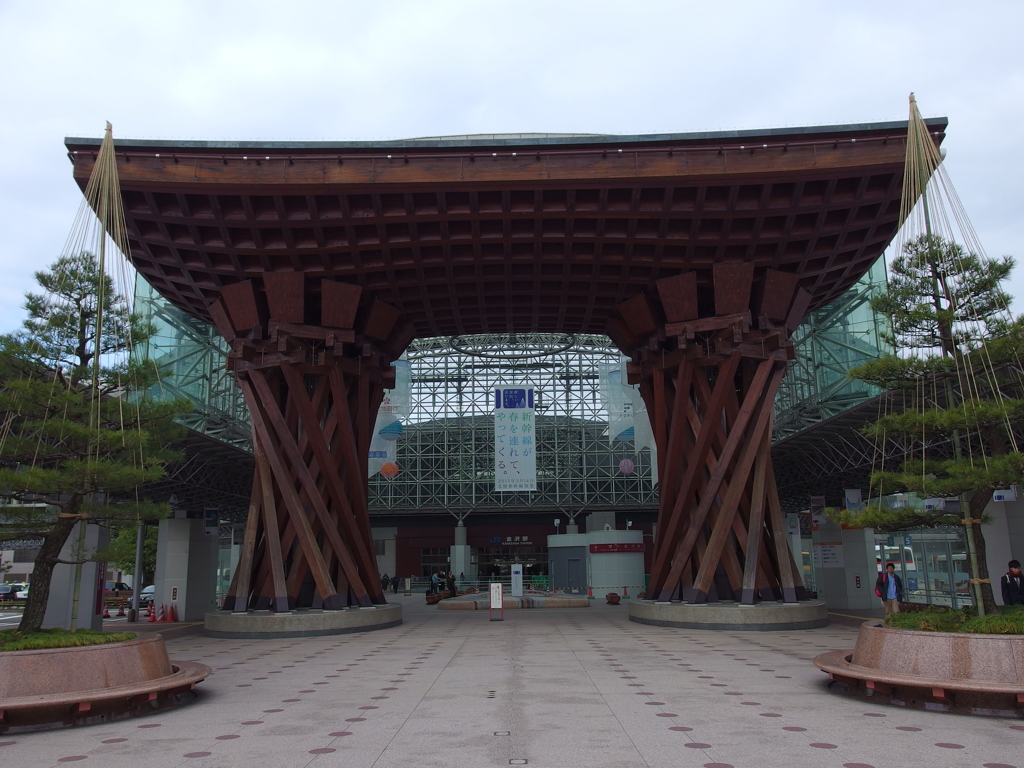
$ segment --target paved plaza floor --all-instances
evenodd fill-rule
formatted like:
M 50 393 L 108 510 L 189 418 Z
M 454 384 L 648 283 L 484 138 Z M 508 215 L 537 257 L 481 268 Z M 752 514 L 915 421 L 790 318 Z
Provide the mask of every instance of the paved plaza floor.
M 394 598 L 404 604 L 404 624 L 383 631 L 296 640 L 229 640 L 172 632 L 167 641 L 172 659 L 202 661 L 215 669 L 193 704 L 139 718 L 57 731 L 0 735 L 0 767 L 13 768 L 75 764 L 108 768 L 193 767 L 432 768 L 525 765 L 543 768 L 665 766 L 719 768 L 882 767 L 1024 767 L 1024 720 L 959 716 L 878 705 L 827 691 L 827 678 L 809 662 L 819 652 L 853 647 L 857 628 L 837 623 L 823 629 L 767 633 L 681 630 L 630 623 L 625 604 L 561 610 L 508 610 L 502 622 L 489 622 L 487 611 L 439 611 L 416 596 Z

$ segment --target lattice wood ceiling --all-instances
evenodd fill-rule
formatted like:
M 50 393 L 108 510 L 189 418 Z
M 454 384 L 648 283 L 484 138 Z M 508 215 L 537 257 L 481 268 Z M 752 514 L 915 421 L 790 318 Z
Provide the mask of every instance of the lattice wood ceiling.
M 268 272 L 299 271 L 309 277 L 310 311 L 315 311 L 321 277 L 361 284 L 365 293 L 400 308 L 420 336 L 500 332 L 603 332 L 612 308 L 666 276 L 696 269 L 699 285 L 707 285 L 712 263 L 744 262 L 796 273 L 818 307 L 850 287 L 882 252 L 896 231 L 903 170 L 905 122 L 880 125 L 651 139 L 599 137 L 571 145 L 568 139 L 507 142 L 406 142 L 365 145 L 118 142 L 118 161 L 134 263 L 170 302 L 203 319 L 222 286 Z M 98 141 L 68 139 L 76 179 L 85 186 Z M 934 120 L 929 126 L 941 142 L 946 121 Z

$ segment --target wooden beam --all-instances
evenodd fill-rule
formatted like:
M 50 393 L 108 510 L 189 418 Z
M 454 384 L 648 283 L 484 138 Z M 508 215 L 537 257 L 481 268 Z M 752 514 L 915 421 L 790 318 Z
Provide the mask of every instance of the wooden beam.
M 304 320 L 305 294 L 305 280 L 303 272 L 282 272 L 278 273 L 264 273 L 263 282 L 269 307 L 270 319 L 291 324 L 302 324 Z
M 275 479 L 296 532 L 308 560 L 314 580 L 325 599 L 336 594 L 303 507 L 294 486 L 295 478 L 287 470 L 276 450 L 266 448 L 275 445 L 265 420 L 266 416 L 258 398 L 253 391 L 254 379 L 263 377 L 259 371 L 248 373 L 244 389 L 254 430 L 262 447 L 262 460 L 257 453 L 257 460 L 269 464 L 269 471 L 260 471 L 261 479 L 263 483 L 265 515 L 273 511 L 273 488 L 271 484 L 271 476 Z M 276 430 L 279 435 L 286 431 L 282 423 Z M 276 412 L 276 404 L 269 395 L 269 401 Z M 269 538 L 272 552 L 274 538 Z M 260 397 L 266 396 L 262 391 Z M 278 587 L 275 583 L 275 594 Z
M 756 398 L 746 398 L 735 421 L 732 425 L 717 466 L 708 484 L 707 490 L 695 512 L 690 516 L 688 528 L 680 544 L 671 552 L 662 553 L 664 560 L 671 558 L 672 564 L 666 580 L 670 583 L 678 579 L 684 564 L 688 559 L 715 497 L 732 461 L 733 455 L 743 440 L 748 424 L 757 404 Z M 760 392 L 766 384 L 774 361 L 764 361 L 759 366 L 751 388 Z M 712 429 L 706 416 L 702 424 L 702 435 Z M 728 367 L 734 372 L 739 359 L 736 355 L 726 362 L 732 364 Z M 699 464 L 703 465 L 706 455 L 706 448 L 701 455 Z M 716 382 L 714 395 L 720 388 L 721 381 Z M 717 419 L 717 412 L 708 415 Z M 653 567 L 650 580 L 654 581 Z M 709 444 L 711 436 L 709 433 L 707 440 Z M 714 424 L 714 428 L 720 428 L 718 424 Z M 677 499 L 677 508 L 681 505 Z
M 751 505 L 747 529 L 746 556 L 740 602 L 744 604 L 754 604 L 756 595 L 757 567 L 759 563 L 759 555 L 764 524 L 765 496 L 765 478 L 770 450 L 770 437 L 771 433 L 770 428 L 763 433 L 756 460 L 751 495 Z
M 739 357 L 732 356 L 721 366 L 708 408 L 702 420 L 700 432 L 692 449 L 687 453 L 685 473 L 664 532 L 659 531 L 661 546 L 656 549 L 652 566 L 650 583 L 654 589 L 662 589 L 669 560 L 675 558 L 674 544 L 682 526 L 683 510 L 693 496 L 715 433 L 720 427 L 719 421 L 725 399 L 734 385 L 732 380 L 739 362 Z M 678 580 L 682 567 L 682 563 L 676 563 L 675 576 L 666 580 L 670 583 Z M 667 596 L 658 599 L 666 600 Z
M 260 325 L 261 321 L 252 280 L 244 280 L 239 282 L 224 286 L 221 290 L 221 297 L 223 301 L 233 328 L 236 332 L 245 333 Z
M 312 507 L 321 520 L 321 524 L 347 574 L 356 597 L 360 603 L 368 606 L 371 602 L 357 567 L 332 522 L 330 514 L 302 457 L 294 438 L 272 396 L 261 371 L 252 371 L 250 376 L 254 389 L 264 401 L 265 415 L 276 432 L 277 444 L 288 458 L 291 468 L 291 473 L 278 476 L 279 488 L 286 477 L 290 481 L 287 488 L 281 488 L 290 507 L 302 513 L 302 526 L 296 526 L 326 608 L 342 607 L 336 597 L 332 581 L 327 574 L 322 555 L 314 539 L 297 494 L 291 483 L 297 481 L 306 487 Z M 302 424 L 304 429 L 319 429 L 319 424 Z

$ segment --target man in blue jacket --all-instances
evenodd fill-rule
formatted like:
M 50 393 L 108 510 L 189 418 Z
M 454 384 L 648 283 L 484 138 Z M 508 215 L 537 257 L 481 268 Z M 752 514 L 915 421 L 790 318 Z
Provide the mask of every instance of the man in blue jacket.
M 885 615 L 899 612 L 899 603 L 902 598 L 903 587 L 900 577 L 895 574 L 895 564 L 890 562 L 886 566 L 885 571 L 879 573 L 876 581 L 875 594 L 882 599 Z

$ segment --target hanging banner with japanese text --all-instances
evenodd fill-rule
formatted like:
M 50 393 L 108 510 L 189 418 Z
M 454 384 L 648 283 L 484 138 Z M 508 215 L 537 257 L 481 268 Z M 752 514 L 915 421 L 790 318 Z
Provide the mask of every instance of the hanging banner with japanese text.
M 396 468 L 398 440 L 402 437 L 404 430 L 404 422 L 408 420 L 410 411 L 411 365 L 408 361 L 399 359 L 392 362 L 396 372 L 396 383 L 393 389 L 386 391 L 377 415 L 371 439 L 368 458 L 368 468 L 370 478 L 382 470 L 383 466 L 390 464 Z
M 495 435 L 495 490 L 499 492 L 526 491 L 536 491 L 536 476 L 534 388 L 523 386 L 495 389 L 494 431 Z

